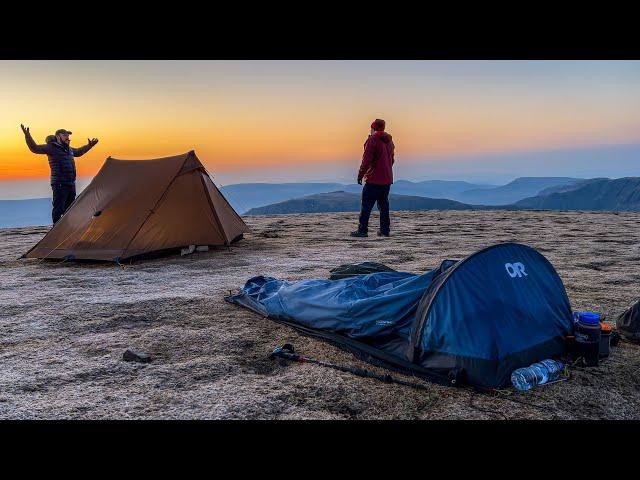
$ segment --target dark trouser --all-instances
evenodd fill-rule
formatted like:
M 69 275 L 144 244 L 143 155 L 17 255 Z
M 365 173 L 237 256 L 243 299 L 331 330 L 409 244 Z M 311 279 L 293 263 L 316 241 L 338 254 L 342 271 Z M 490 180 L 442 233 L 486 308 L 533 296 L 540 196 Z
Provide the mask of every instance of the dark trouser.
M 361 209 L 359 220 L 359 226 L 358 230 L 363 233 L 367 233 L 369 220 L 372 209 L 376 201 L 380 212 L 380 229 L 383 234 L 389 234 L 390 229 L 389 206 L 388 197 L 390 190 L 390 185 L 379 185 L 366 183 L 363 188 L 362 192 Z
M 53 200 L 52 219 L 54 224 L 59 220 L 76 198 L 76 192 L 75 185 L 57 184 L 52 184 L 53 196 Z

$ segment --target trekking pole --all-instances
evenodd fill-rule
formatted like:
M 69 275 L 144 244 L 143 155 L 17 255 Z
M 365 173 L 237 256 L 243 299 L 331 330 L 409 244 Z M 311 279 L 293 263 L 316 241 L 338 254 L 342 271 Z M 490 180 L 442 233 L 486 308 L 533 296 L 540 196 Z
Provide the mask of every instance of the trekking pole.
M 368 370 L 364 369 L 348 367 L 327 362 L 307 357 L 296 353 L 292 344 L 286 344 L 280 347 L 276 347 L 270 355 L 269 359 L 280 358 L 300 363 L 311 363 L 349 373 L 363 377 L 376 379 L 388 383 L 394 383 L 424 390 L 430 390 L 427 386 L 420 384 L 397 379 L 387 374 L 383 375 L 377 374 Z

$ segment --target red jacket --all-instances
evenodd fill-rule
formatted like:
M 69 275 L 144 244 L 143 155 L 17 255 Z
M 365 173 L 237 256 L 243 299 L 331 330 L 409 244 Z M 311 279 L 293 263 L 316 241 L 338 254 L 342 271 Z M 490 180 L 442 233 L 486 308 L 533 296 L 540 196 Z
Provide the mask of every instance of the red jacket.
M 377 131 L 372 135 L 370 135 L 364 145 L 364 152 L 358 176 L 358 180 L 364 179 L 366 183 L 382 185 L 389 185 L 393 183 L 392 165 L 394 164 L 394 151 L 395 147 L 391 135 L 381 131 Z

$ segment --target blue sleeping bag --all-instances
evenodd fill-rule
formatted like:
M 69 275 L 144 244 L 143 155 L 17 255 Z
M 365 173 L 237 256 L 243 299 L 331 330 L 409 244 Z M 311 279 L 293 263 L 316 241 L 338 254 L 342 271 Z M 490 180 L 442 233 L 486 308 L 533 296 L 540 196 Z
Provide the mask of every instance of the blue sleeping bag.
M 290 282 L 262 276 L 254 277 L 248 280 L 240 295 L 233 303 L 241 303 L 270 317 L 291 321 L 312 328 L 330 331 L 363 341 L 371 341 L 380 336 L 397 335 L 408 338 L 410 328 L 413 321 L 418 303 L 432 280 L 433 271 L 420 275 L 402 272 L 382 272 L 336 280 L 327 280 L 315 279 Z
M 226 298 L 229 302 L 249 308 L 261 314 L 301 329 L 306 333 L 331 341 L 361 355 L 365 360 L 429 377 L 464 378 L 471 384 L 489 389 L 508 385 L 511 372 L 516 368 L 565 353 L 565 336 L 573 333 L 571 307 L 562 281 L 549 261 L 533 248 L 521 244 L 505 243 L 485 248 L 459 261 L 446 260 L 436 269 L 420 275 L 403 272 L 381 272 L 334 280 L 312 279 L 292 282 L 261 276 L 250 278 L 239 293 Z

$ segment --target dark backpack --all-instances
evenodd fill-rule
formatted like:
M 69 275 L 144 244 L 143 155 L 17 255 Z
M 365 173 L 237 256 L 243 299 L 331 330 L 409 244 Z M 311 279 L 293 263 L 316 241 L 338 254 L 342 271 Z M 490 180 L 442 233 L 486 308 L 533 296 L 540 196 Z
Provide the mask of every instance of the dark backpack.
M 335 280 L 361 275 L 383 272 L 394 272 L 397 271 L 383 264 L 372 262 L 364 262 L 357 264 L 347 264 L 341 265 L 330 270 L 331 274 L 329 278 L 331 280 Z
M 640 343 L 640 299 L 634 303 L 634 304 L 617 317 L 616 324 L 618 330 L 622 336 L 631 341 Z

